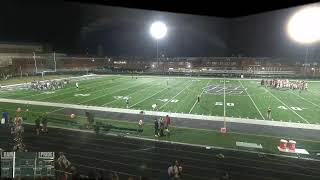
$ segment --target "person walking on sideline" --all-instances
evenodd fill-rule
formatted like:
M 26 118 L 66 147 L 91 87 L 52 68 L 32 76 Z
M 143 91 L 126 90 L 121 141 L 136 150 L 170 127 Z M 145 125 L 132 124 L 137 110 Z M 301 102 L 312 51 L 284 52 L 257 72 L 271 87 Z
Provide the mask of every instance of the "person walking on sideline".
M 267 110 L 267 118 L 270 119 L 271 119 L 271 114 L 272 110 L 270 106 L 269 106 Z
M 155 118 L 154 125 L 154 131 L 155 137 L 158 137 L 159 127 L 159 123 L 157 119 L 158 118 Z

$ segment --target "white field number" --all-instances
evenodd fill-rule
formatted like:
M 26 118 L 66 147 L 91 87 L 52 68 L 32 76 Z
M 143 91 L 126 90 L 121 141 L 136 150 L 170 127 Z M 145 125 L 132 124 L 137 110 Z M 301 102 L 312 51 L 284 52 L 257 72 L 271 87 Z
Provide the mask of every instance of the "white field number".
M 223 102 L 216 102 L 215 105 L 218 106 L 223 106 Z M 227 106 L 232 107 L 234 106 L 234 103 L 226 103 Z
M 303 109 L 299 107 L 291 107 L 289 108 L 295 111 L 302 111 Z M 279 109 L 288 110 L 288 108 L 284 106 L 278 106 Z
M 168 102 L 168 101 L 172 103 L 176 103 L 180 100 L 174 99 L 170 99 L 172 100 L 166 99 L 156 99 L 163 102 Z
M 132 97 L 126 96 L 114 96 L 115 99 L 124 100 L 130 99 Z

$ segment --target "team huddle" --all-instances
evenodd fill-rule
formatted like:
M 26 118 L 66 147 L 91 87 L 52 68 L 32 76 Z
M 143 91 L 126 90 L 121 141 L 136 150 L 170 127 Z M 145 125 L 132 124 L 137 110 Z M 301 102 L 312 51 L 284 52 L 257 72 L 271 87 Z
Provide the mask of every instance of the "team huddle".
M 294 81 L 290 81 L 287 79 L 285 80 L 273 79 L 271 80 L 261 80 L 261 86 L 266 86 L 278 89 L 290 89 L 294 90 L 296 89 L 303 90 L 307 90 L 308 88 L 308 83 L 305 81 L 300 81 L 298 80 Z
M 34 90 L 45 91 L 50 90 L 54 90 L 62 88 L 66 85 L 70 83 L 68 80 L 48 80 L 46 81 L 32 81 L 29 88 Z

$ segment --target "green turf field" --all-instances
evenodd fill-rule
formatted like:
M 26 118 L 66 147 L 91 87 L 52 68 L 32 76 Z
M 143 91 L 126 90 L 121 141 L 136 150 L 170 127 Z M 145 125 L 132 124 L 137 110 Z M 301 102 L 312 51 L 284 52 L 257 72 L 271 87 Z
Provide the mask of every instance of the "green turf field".
M 272 120 L 279 121 L 320 124 L 320 82 L 309 82 L 309 90 L 300 92 L 291 90 L 279 90 L 261 87 L 259 80 L 221 79 L 177 77 L 143 76 L 136 77 L 115 75 L 95 79 L 79 81 L 79 89 L 75 88 L 75 84 L 71 84 L 64 88 L 53 91 L 17 90 L 13 91 L 0 91 L 0 98 L 6 98 L 39 101 L 98 106 L 121 108 L 126 108 L 126 103 L 125 99 L 129 99 L 129 109 L 152 110 L 152 104 L 157 104 L 160 111 L 171 112 L 218 116 L 223 116 L 225 111 L 227 117 L 247 118 L 263 120 L 267 118 L 267 109 L 269 105 L 272 109 Z M 33 111 L 43 112 L 45 111 L 50 112 L 60 108 L 48 107 L 36 107 Z M 6 108 L 9 106 L 14 106 L 6 103 L 0 103 L 0 108 Z M 197 103 L 197 96 L 201 95 L 200 103 Z

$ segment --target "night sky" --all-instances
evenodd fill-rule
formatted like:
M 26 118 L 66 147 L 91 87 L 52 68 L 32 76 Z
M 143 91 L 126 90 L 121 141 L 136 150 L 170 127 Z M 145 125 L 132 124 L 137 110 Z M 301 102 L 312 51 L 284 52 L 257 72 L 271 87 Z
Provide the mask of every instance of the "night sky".
M 76 54 L 85 54 L 87 47 L 90 54 L 96 54 L 99 45 L 103 47 L 104 56 L 156 56 L 156 44 L 149 34 L 149 25 L 156 20 L 164 21 L 169 28 L 167 37 L 159 42 L 159 50 L 169 57 L 176 56 L 229 56 L 233 55 L 252 56 L 285 57 L 304 57 L 306 47 L 298 44 L 289 39 L 285 31 L 285 27 L 288 19 L 297 8 L 288 9 L 233 19 L 219 18 L 162 12 L 103 6 L 99 5 L 59 2 L 31 2 L 27 1 L 15 2 L 6 0 L 0 2 L 0 41 L 35 42 L 48 43 L 52 45 L 53 49 L 60 52 Z M 309 48 L 311 56 L 320 56 L 318 44 Z

